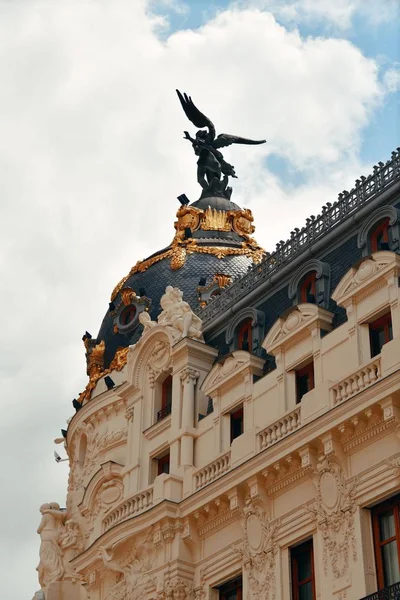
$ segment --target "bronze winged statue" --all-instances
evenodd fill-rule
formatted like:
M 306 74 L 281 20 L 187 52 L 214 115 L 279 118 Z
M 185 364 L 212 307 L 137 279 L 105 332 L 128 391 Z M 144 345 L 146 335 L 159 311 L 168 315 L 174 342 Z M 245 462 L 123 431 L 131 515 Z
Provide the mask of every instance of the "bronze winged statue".
M 216 132 L 215 127 L 211 120 L 200 111 L 195 105 L 190 97 L 176 90 L 183 109 L 187 117 L 196 127 L 205 128 L 209 130 L 201 129 L 195 133 L 195 138 L 192 138 L 187 131 L 184 132 L 186 140 L 191 141 L 195 154 L 199 157 L 197 163 L 197 176 L 198 182 L 203 189 L 202 196 L 219 195 L 229 198 L 232 192 L 231 188 L 227 186 L 229 176 L 235 178 L 237 177 L 233 166 L 224 160 L 223 155 L 218 149 L 235 143 L 239 144 L 256 145 L 264 143 L 267 140 L 253 140 L 241 137 L 223 133 L 216 136 Z

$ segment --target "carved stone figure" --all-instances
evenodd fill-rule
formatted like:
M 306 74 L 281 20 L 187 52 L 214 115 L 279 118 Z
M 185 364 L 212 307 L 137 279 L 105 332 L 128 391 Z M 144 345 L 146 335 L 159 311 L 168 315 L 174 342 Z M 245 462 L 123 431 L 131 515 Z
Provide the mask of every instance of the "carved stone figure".
M 177 288 L 171 286 L 167 286 L 165 293 L 161 298 L 160 303 L 163 310 L 158 317 L 158 324 L 167 327 L 174 341 L 175 342 L 185 337 L 195 338 L 203 341 L 202 330 L 202 321 L 192 310 L 189 304 L 183 300 L 183 293 Z M 147 313 L 140 313 L 148 315 L 140 322 L 144 325 L 145 329 L 154 327 L 157 323 L 151 320 Z
M 183 294 L 179 289 L 168 286 L 160 301 L 161 306 L 163 310 L 158 317 L 158 324 L 165 325 L 170 328 L 173 337 L 177 340 L 186 337 L 197 338 L 202 338 L 202 320 L 196 315 L 195 315 L 187 302 L 183 301 Z
M 41 505 L 40 510 L 42 517 L 41 522 L 37 531 L 41 538 L 41 542 L 39 554 L 40 560 L 37 570 L 41 588 L 45 588 L 52 582 L 60 581 L 64 574 L 63 552 L 59 542 L 64 522 L 66 518 L 66 511 L 60 509 L 59 505 L 53 502 Z
M 153 327 L 157 324 L 153 321 L 152 321 L 150 316 L 148 312 L 144 311 L 140 313 L 138 318 L 140 323 L 143 325 L 144 331 L 144 332 L 148 329 L 154 328 Z
M 73 573 L 69 565 L 70 561 L 81 552 L 83 545 L 81 533 L 78 525 L 74 519 L 66 519 L 64 530 L 61 532 L 59 542 L 64 554 L 63 558 L 66 572 L 71 570 L 71 574 Z
M 198 182 L 203 189 L 202 197 L 210 195 L 221 195 L 229 199 L 233 188 L 227 187 L 229 175 L 234 178 L 237 177 L 233 166 L 225 161 L 222 154 L 218 149 L 233 144 L 259 145 L 263 143 L 267 140 L 253 140 L 227 134 L 219 134 L 216 138 L 216 131 L 214 126 L 210 119 L 203 114 L 195 105 L 190 97 L 176 90 L 183 109 L 189 120 L 197 127 L 207 127 L 208 131 L 202 129 L 196 132 L 195 138 L 192 138 L 187 131 L 184 132 L 186 140 L 191 141 L 195 154 L 199 157 L 197 163 L 197 176 Z
M 114 555 L 114 549 L 107 549 L 101 546 L 99 553 L 105 567 L 110 570 L 118 574 L 117 580 L 108 591 L 104 600 L 136 600 L 142 600 L 145 595 L 146 589 L 150 582 L 150 578 L 148 572 L 154 564 L 154 546 L 151 535 L 142 538 L 118 559 Z

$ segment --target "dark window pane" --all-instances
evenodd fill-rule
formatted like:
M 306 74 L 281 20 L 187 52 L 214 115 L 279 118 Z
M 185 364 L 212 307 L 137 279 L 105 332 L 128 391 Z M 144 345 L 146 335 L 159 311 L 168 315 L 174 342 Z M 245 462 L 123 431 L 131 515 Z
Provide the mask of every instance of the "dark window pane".
M 380 529 L 380 541 L 384 541 L 394 536 L 395 536 L 395 522 L 393 510 L 391 510 L 386 513 L 382 514 L 379 519 Z
M 385 581 L 386 586 L 389 586 L 399 581 L 400 581 L 400 576 L 398 558 L 397 545 L 396 541 L 394 541 L 382 546 L 382 553 L 383 565 Z
M 309 550 L 304 552 L 298 552 L 297 558 L 298 578 L 299 582 L 303 581 L 311 577 L 312 572 L 311 561 L 311 554 Z
M 305 584 L 301 585 L 299 588 L 299 600 L 313 600 L 313 595 L 312 582 L 310 581 Z

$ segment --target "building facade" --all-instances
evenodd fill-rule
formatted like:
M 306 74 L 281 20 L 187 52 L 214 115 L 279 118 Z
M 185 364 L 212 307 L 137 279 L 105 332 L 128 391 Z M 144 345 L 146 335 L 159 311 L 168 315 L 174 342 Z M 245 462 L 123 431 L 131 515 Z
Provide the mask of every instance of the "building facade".
M 71 463 L 66 509 L 53 502 L 42 506 L 38 599 L 117 600 L 348 600 L 400 598 L 400 151 L 396 151 L 386 164 L 380 163 L 369 177 L 358 179 L 354 188 L 296 230 L 269 255 L 252 239 L 253 215 L 224 197 L 208 197 L 179 208 L 172 245 L 137 264 L 112 292 L 110 305 L 96 339 L 84 334 L 89 382 L 74 405 L 76 411 L 62 437 Z

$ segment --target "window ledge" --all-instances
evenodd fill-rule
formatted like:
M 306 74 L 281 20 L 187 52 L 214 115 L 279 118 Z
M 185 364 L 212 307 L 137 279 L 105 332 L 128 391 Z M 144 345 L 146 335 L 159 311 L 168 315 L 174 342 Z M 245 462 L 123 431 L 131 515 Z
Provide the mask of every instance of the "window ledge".
M 164 431 L 170 428 L 171 424 L 171 414 L 169 416 L 155 423 L 148 428 L 143 432 L 144 436 L 149 440 L 153 439 Z

